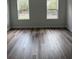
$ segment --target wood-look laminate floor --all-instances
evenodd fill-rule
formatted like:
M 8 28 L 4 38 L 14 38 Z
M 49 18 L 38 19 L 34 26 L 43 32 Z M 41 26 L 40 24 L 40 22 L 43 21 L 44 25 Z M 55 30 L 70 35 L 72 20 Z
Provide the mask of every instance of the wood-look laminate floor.
M 7 59 L 72 59 L 72 38 L 71 33 L 64 29 L 41 29 L 35 30 L 37 29 L 34 29 L 30 30 L 12 30 L 8 32 L 7 45 Z

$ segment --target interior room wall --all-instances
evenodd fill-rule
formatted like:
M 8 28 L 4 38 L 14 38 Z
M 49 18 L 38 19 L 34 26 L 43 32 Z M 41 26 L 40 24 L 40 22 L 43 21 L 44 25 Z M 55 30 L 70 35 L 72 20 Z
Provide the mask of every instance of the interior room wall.
M 46 17 L 46 12 L 47 12 L 46 8 L 47 10 L 46 5 L 47 1 L 45 0 L 29 0 L 30 16 L 30 19 L 28 20 L 18 20 L 17 11 L 17 0 L 10 0 L 10 12 L 11 10 L 10 15 L 11 19 L 10 17 L 11 22 L 10 20 L 11 24 L 10 24 L 12 28 L 21 28 L 34 27 L 66 27 L 66 7 L 65 9 L 66 5 L 66 0 L 59 0 L 59 18 L 57 19 L 47 20 Z
M 67 27 L 72 33 L 72 0 L 67 0 Z
M 10 28 L 10 15 L 9 4 L 9 0 L 7 0 L 7 32 Z

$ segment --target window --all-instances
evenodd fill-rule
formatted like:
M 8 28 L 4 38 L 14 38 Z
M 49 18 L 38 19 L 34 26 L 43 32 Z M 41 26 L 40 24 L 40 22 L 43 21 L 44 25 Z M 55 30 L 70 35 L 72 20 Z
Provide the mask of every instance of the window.
M 29 0 L 17 0 L 17 6 L 18 16 L 18 20 L 25 20 L 29 19 Z
M 47 0 L 47 19 L 57 19 L 58 17 L 58 0 Z

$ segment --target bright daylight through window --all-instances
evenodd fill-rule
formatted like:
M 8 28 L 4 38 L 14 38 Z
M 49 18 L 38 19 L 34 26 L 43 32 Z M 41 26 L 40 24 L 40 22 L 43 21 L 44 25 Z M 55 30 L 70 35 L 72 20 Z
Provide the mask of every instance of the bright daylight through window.
M 58 0 L 47 0 L 47 19 L 57 19 L 58 17 Z
M 17 6 L 18 16 L 18 20 L 28 20 L 29 18 L 29 0 L 17 0 Z

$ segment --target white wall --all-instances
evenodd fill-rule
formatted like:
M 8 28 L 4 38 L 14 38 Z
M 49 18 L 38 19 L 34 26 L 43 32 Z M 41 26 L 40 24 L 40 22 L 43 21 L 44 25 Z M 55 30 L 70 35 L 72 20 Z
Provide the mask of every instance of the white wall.
M 72 0 L 67 0 L 67 27 L 72 33 Z

